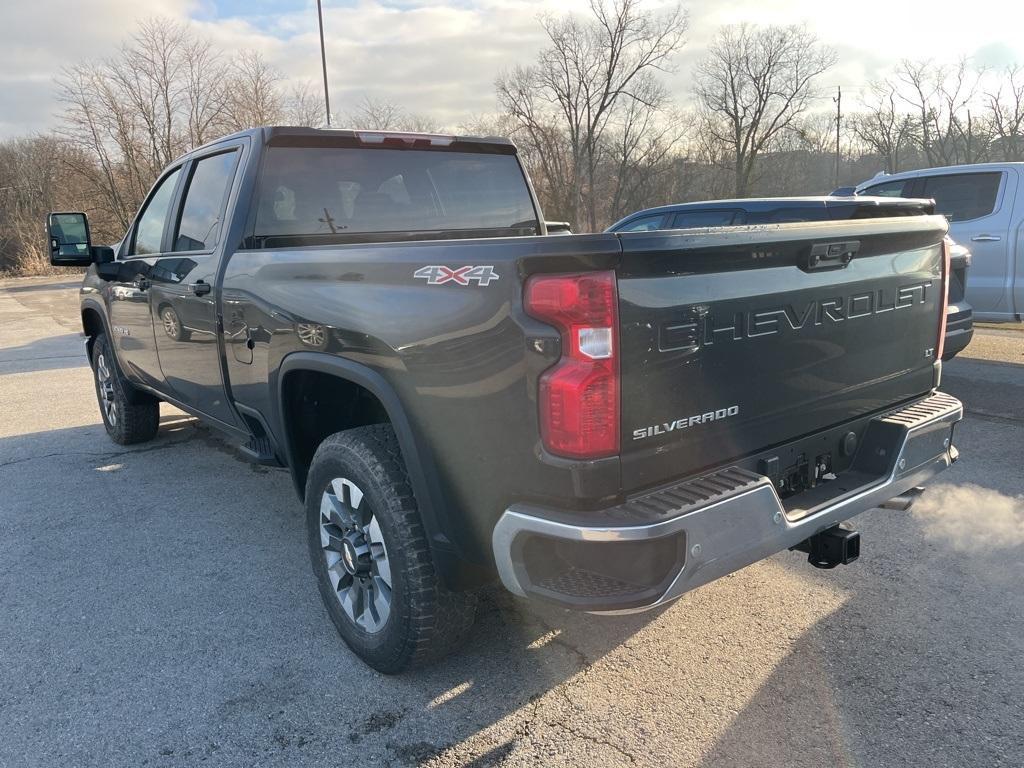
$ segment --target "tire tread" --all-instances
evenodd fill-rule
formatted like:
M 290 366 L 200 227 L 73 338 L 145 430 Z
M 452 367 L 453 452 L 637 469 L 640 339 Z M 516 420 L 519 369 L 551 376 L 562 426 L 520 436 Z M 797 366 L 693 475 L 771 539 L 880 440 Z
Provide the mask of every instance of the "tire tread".
M 399 541 L 387 544 L 401 547 L 406 563 L 403 575 L 406 629 L 385 655 L 370 659 L 354 648 L 367 662 L 382 672 L 395 673 L 422 666 L 437 660 L 451 652 L 464 638 L 474 621 L 476 597 L 473 593 L 449 591 L 442 583 L 436 571 L 429 545 L 396 436 L 390 424 L 376 424 L 335 433 L 321 443 L 314 456 L 309 475 L 312 479 L 316 466 L 334 458 L 350 464 L 352 458 L 364 465 L 369 473 L 381 479 L 390 501 L 387 511 Z M 312 502 L 318 506 L 320 490 L 307 486 L 307 506 L 311 503 L 309 495 L 316 494 Z

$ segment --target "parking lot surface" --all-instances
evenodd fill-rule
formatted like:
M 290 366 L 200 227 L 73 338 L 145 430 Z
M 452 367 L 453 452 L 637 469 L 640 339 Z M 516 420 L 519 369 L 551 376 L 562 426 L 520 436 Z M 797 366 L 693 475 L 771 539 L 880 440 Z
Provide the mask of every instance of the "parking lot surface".
M 663 611 L 616 619 L 576 615 L 519 601 L 494 588 L 484 592 L 476 627 L 463 650 L 431 669 L 398 677 L 377 675 L 347 651 L 326 616 L 310 572 L 299 505 L 286 472 L 245 463 L 217 434 L 165 405 L 159 438 L 127 449 L 109 442 L 102 428 L 80 335 L 76 280 L 65 278 L 0 281 L 0 766 L 255 766 L 895 766 L 1019 766 L 1024 764 L 1024 334 L 1020 326 L 980 327 L 971 348 L 945 368 L 944 388 L 964 400 L 968 412 L 955 437 L 963 459 L 937 481 L 910 512 L 874 510 L 855 519 L 863 538 L 860 561 L 830 572 L 815 571 L 799 553 L 783 553 L 687 595 Z

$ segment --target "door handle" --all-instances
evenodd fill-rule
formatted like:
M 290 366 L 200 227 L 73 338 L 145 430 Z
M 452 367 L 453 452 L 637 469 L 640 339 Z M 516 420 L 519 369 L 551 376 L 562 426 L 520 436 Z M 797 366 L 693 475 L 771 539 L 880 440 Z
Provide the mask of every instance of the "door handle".
M 1001 236 L 995 235 L 984 234 L 980 234 L 971 238 L 972 241 L 977 242 L 996 242 L 1001 240 Z
M 189 285 L 188 288 L 191 293 L 196 296 L 203 296 L 209 294 L 212 290 L 212 286 L 204 281 L 197 281 L 197 282 Z

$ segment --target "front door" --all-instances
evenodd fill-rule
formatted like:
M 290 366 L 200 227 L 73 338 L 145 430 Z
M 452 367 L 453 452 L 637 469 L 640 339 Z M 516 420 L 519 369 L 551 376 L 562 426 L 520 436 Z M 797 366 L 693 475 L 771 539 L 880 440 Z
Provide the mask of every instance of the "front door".
M 163 390 L 149 303 L 150 274 L 164 247 L 165 229 L 170 217 L 181 172 L 180 167 L 170 171 L 154 186 L 125 240 L 122 256 L 118 259 L 116 273 L 104 284 L 103 291 L 110 323 L 111 341 L 120 365 L 132 372 L 134 376 L 159 390 Z
M 169 231 L 169 249 L 156 260 L 150 273 L 149 304 L 154 329 L 160 369 L 171 394 L 183 404 L 229 425 L 241 426 L 229 401 L 221 370 L 217 302 L 215 287 L 219 248 L 228 196 L 238 163 L 239 147 L 233 146 L 189 162 L 185 169 L 186 179 L 180 199 L 180 212 Z

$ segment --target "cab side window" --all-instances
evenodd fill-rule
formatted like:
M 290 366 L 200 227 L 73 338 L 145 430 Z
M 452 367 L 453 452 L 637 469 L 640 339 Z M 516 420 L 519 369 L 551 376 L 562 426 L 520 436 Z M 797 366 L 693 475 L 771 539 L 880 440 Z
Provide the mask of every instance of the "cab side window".
M 652 231 L 660 229 L 664 218 L 663 214 L 644 216 L 634 220 L 617 230 L 619 232 L 629 232 Z
M 162 179 L 139 217 L 129 255 L 138 255 L 157 254 L 161 252 L 162 237 L 180 171 L 180 167 Z
M 674 229 L 700 228 L 729 226 L 744 223 L 744 213 L 733 210 L 698 210 L 678 213 L 676 214 L 672 225 Z
M 865 196 L 892 197 L 898 198 L 904 197 L 907 188 L 911 180 L 894 180 L 872 186 L 862 190 L 859 194 Z
M 173 240 L 174 252 L 212 250 L 218 242 L 227 193 L 234 175 L 238 152 L 231 151 L 203 158 L 194 164 L 183 203 L 181 216 Z
M 935 199 L 937 213 L 944 215 L 951 221 L 960 222 L 987 216 L 995 210 L 1001 178 L 1001 172 L 987 172 L 929 176 L 924 178 L 922 197 Z

